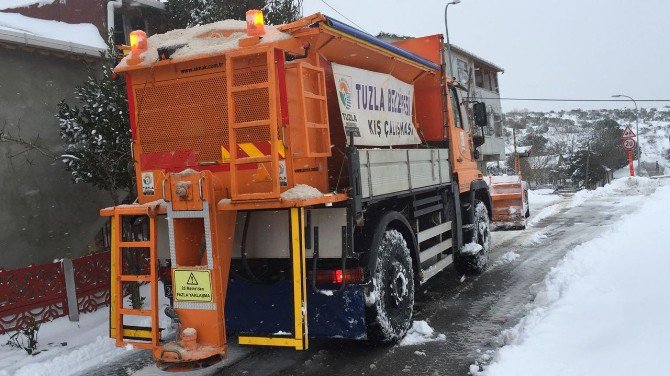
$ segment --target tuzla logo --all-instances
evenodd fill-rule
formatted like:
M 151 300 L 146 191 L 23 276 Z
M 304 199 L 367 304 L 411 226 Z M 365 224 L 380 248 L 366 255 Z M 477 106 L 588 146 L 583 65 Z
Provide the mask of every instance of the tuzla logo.
M 340 101 L 344 106 L 348 110 L 350 110 L 352 105 L 351 96 L 351 85 L 345 77 L 340 78 L 337 86 L 338 94 Z

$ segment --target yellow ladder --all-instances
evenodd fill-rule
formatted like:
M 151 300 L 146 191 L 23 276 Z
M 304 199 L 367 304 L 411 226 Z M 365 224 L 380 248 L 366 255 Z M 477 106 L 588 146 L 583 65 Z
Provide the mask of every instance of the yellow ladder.
M 110 271 L 111 277 L 110 296 L 110 336 L 116 339 L 116 346 L 124 346 L 129 344 L 136 348 L 145 349 L 151 349 L 160 342 L 160 334 L 158 308 L 158 288 L 156 216 L 151 207 L 135 206 L 114 207 L 114 213 L 111 217 L 111 260 Z M 149 283 L 151 296 L 149 309 L 140 309 L 124 308 L 123 303 L 124 298 L 123 289 L 123 284 L 128 282 Z M 149 252 L 149 274 L 143 275 L 133 275 L 123 274 L 123 249 L 147 248 Z M 123 218 L 127 216 L 147 216 L 149 223 L 149 241 L 129 241 L 123 239 Z M 151 318 L 151 327 L 123 325 L 123 316 L 146 316 Z

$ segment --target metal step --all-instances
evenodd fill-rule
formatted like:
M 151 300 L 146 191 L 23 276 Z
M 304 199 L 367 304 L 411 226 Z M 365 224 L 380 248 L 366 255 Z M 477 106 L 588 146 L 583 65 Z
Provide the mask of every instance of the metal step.
M 444 258 L 429 267 L 423 271 L 423 276 L 421 282 L 422 285 L 431 278 L 451 264 L 453 263 L 453 259 L 452 255 L 449 255 Z
M 436 256 L 452 247 L 452 239 L 448 239 L 425 250 L 420 253 L 420 262 L 422 263 L 431 258 Z
M 451 226 L 452 222 L 448 221 L 436 226 L 435 226 L 423 231 L 420 231 L 417 235 L 418 242 L 421 243 L 427 240 L 446 232 L 451 230 Z

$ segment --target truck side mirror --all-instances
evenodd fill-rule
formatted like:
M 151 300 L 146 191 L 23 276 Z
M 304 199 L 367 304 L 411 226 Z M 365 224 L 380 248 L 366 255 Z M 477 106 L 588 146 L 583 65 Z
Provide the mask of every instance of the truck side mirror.
M 485 103 L 481 102 L 478 102 L 473 105 L 474 121 L 477 126 L 482 127 L 486 127 L 488 124 L 488 118 Z

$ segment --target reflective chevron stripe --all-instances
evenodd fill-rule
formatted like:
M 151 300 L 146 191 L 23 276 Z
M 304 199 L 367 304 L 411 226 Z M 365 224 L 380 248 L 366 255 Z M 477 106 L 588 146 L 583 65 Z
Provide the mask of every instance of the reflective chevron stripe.
M 271 143 L 268 141 L 260 141 L 262 142 L 244 143 L 238 144 L 237 156 L 238 158 L 253 157 L 260 157 L 270 155 L 271 149 Z M 230 160 L 230 151 L 225 147 L 221 145 L 221 155 L 224 163 L 228 163 Z M 285 159 L 286 152 L 283 144 L 281 141 L 277 143 L 277 151 L 280 159 Z

